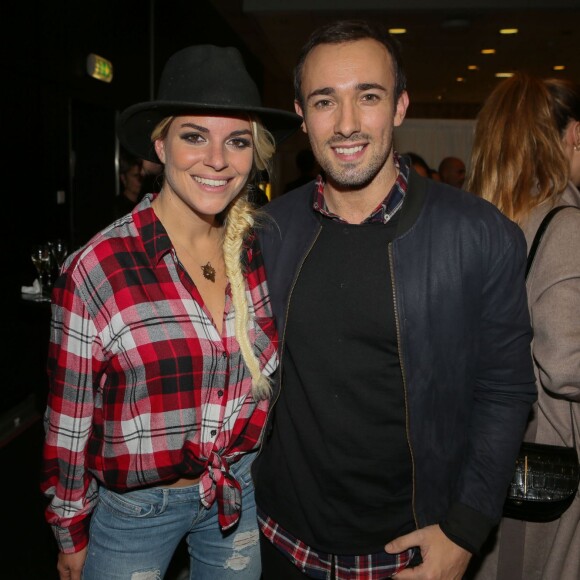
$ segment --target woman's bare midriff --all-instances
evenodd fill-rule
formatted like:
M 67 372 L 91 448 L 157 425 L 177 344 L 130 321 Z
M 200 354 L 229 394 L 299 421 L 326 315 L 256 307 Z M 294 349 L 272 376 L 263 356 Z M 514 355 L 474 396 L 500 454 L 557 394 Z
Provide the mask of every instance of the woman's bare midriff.
M 184 487 L 191 486 L 196 484 L 200 482 L 201 477 L 197 477 L 195 478 L 181 478 L 170 484 L 164 485 L 161 487 L 168 487 L 172 488 L 179 487 Z

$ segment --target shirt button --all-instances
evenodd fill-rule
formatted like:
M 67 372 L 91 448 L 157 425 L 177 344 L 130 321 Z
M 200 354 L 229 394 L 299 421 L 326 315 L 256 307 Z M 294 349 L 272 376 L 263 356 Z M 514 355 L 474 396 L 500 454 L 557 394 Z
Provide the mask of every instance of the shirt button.
M 215 430 L 211 430 L 211 433 L 210 431 L 211 436 L 215 436 L 217 433 L 218 432 L 214 429 Z
M 223 352 L 222 355 L 223 358 L 227 358 L 228 356 L 227 352 Z
M 218 394 L 218 397 L 222 397 L 224 393 L 224 391 L 220 389 L 217 394 Z

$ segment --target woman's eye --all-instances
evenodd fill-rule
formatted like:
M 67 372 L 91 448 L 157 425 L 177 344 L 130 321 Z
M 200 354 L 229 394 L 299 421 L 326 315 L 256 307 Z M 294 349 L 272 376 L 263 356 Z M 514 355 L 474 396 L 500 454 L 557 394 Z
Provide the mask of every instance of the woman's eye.
M 239 149 L 245 149 L 252 146 L 252 142 L 250 140 L 242 138 L 236 138 L 230 140 L 230 144 L 233 145 L 234 148 Z
M 193 143 L 201 143 L 205 141 L 205 140 L 201 134 L 197 133 L 186 133 L 181 136 L 181 140 L 187 141 Z

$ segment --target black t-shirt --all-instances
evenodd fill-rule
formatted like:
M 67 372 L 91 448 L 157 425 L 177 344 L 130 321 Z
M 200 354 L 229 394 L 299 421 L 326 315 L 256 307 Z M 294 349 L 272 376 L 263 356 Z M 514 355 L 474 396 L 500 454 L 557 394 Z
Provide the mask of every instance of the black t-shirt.
M 412 468 L 406 433 L 405 397 L 399 359 L 388 251 L 388 244 L 395 231 L 395 222 L 349 225 L 323 218 L 323 229 L 302 268 L 290 300 L 282 367 L 282 391 L 275 405 L 273 429 L 259 459 L 257 497 L 259 507 L 285 529 L 314 549 L 337 554 L 363 554 L 381 552 L 388 541 L 415 528 L 411 510 Z

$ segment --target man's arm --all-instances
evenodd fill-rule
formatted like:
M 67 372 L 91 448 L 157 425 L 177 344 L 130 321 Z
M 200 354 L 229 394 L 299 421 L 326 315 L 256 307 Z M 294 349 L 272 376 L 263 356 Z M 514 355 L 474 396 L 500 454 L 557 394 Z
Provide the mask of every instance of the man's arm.
M 506 492 L 531 406 L 536 397 L 535 381 L 530 349 L 531 333 L 524 277 L 526 254 L 525 241 L 519 228 L 503 219 L 496 222 L 499 231 L 488 230 L 481 243 L 482 285 L 479 296 L 474 298 L 480 305 L 475 384 L 471 399 L 471 408 L 465 410 L 469 417 L 466 452 L 450 497 L 449 508 L 438 522 L 391 541 L 385 549 L 389 552 L 397 552 L 416 546 L 420 548 L 424 563 L 397 576 L 401 578 L 461 578 L 473 553 L 477 553 L 493 526 L 499 521 Z
M 478 355 L 471 409 L 466 452 L 449 509 L 439 523 L 441 529 L 450 540 L 473 553 L 478 551 L 493 527 L 500 520 L 507 489 L 514 470 L 515 460 L 521 443 L 531 407 L 537 396 L 530 345 L 532 336 L 525 283 L 526 244 L 522 231 L 513 223 L 503 219 L 498 222 L 497 232 L 490 227 L 481 246 L 482 263 L 486 264 L 479 301 L 481 308 L 478 336 Z

